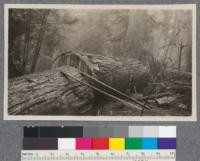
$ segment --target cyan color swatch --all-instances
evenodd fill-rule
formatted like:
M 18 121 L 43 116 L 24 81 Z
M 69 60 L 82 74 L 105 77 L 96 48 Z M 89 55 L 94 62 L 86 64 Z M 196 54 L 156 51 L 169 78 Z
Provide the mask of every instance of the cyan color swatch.
M 142 149 L 157 149 L 158 147 L 157 143 L 157 141 L 158 143 L 157 138 L 143 138 L 142 141 Z

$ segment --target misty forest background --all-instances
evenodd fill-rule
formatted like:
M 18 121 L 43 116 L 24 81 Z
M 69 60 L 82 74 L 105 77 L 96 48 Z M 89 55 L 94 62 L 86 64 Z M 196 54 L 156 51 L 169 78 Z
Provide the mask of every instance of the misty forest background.
M 160 68 L 170 68 L 175 70 L 191 72 L 192 56 L 192 12 L 188 10 L 103 10 L 38 10 L 9 9 L 9 78 L 20 76 L 29 73 L 41 71 L 50 69 L 53 60 L 61 53 L 71 50 L 88 52 L 88 53 L 104 55 L 112 57 L 135 58 L 147 65 L 152 66 L 156 65 Z
M 192 96 L 191 92 L 192 54 L 192 10 L 186 10 L 107 10 L 83 10 L 25 9 L 9 9 L 9 48 L 8 55 L 9 65 L 8 70 L 10 85 L 9 100 L 11 113 L 19 113 L 23 110 L 29 108 L 28 103 L 30 103 L 30 107 L 37 107 L 40 115 L 43 107 L 47 112 L 44 114 L 56 114 L 57 109 L 57 114 L 69 114 L 65 111 L 58 112 L 62 108 L 58 104 L 58 108 L 53 107 L 54 110 L 47 111 L 46 106 L 54 106 L 57 100 L 59 104 L 58 98 L 63 89 L 58 89 L 55 81 L 55 88 L 50 96 L 53 98 L 51 103 L 46 104 L 40 103 L 48 100 L 48 96 L 41 94 L 53 86 L 51 85 L 43 90 L 38 86 L 30 87 L 34 81 L 26 80 L 26 77 L 16 78 L 28 74 L 51 70 L 53 62 L 63 53 L 70 51 L 88 53 L 105 56 L 102 62 L 112 59 L 121 61 L 128 60 L 134 64 L 135 60 L 139 60 L 141 65 L 137 65 L 141 70 L 138 75 L 138 84 L 144 82 L 143 88 L 139 89 L 134 87 L 134 92 L 126 92 L 129 96 L 140 101 L 151 108 L 151 112 L 137 114 L 134 110 L 130 111 L 120 104 L 111 102 L 101 98 L 97 95 L 93 98 L 98 105 L 80 106 L 85 112 L 76 111 L 72 114 L 89 115 L 127 115 L 185 115 L 191 115 Z M 127 66 L 131 64 L 122 63 L 121 69 L 125 72 L 117 75 L 114 81 L 118 84 L 119 89 L 131 83 L 128 76 L 126 81 L 125 77 Z M 107 106 L 101 112 L 94 110 L 93 106 Z M 67 100 L 76 103 L 78 102 L 75 95 Z M 150 77 L 144 76 L 140 78 L 139 75 L 147 71 Z M 30 92 L 30 97 L 25 95 L 24 91 Z M 132 89 L 122 89 L 125 91 L 132 91 Z M 134 69 L 130 68 L 130 72 L 139 69 Z M 17 80 L 22 84 L 18 86 Z M 105 82 L 111 79 L 106 78 Z M 64 105 L 64 110 L 68 106 Z M 38 90 L 42 93 L 37 94 Z M 27 113 L 31 114 L 29 109 Z M 103 101 L 105 105 L 101 105 Z M 132 76 L 137 77 L 137 74 Z M 62 86 L 58 84 L 58 87 Z M 92 113 L 87 111 L 93 111 Z

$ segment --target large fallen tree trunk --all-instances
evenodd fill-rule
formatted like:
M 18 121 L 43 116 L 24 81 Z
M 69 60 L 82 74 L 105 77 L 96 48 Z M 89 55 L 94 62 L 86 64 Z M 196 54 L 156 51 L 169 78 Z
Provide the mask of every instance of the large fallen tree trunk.
M 144 88 L 148 83 L 150 77 L 149 76 L 149 72 L 148 68 L 143 65 L 139 60 L 133 59 L 123 59 L 107 57 L 102 55 L 88 54 L 90 53 L 80 52 L 74 52 L 70 51 L 65 53 L 64 53 L 57 57 L 53 63 L 52 68 L 59 67 L 64 65 L 68 65 L 78 69 L 79 70 L 90 75 L 91 75 L 101 81 L 108 85 L 121 91 L 125 92 L 128 90 L 129 92 L 142 91 Z M 102 88 L 104 87 L 100 87 L 98 88 Z
M 8 106 L 9 106 L 8 110 L 9 114 L 60 114 L 72 115 L 83 108 L 87 108 L 87 106 L 92 105 L 95 109 L 99 101 L 105 101 L 108 96 L 99 91 L 93 90 L 88 86 L 69 78 L 69 80 L 62 76 L 61 71 L 68 73 L 78 79 L 87 82 L 92 85 L 118 98 L 120 98 L 120 96 L 111 90 L 101 84 L 97 84 L 92 80 L 82 75 L 79 70 L 92 76 L 110 86 L 118 90 L 125 92 L 133 90 L 134 89 L 139 91 L 141 89 L 148 83 L 148 70 L 138 60 L 131 60 L 127 61 L 123 60 L 118 60 L 113 58 L 85 53 L 69 52 L 64 54 L 58 59 L 56 59 L 51 70 L 32 74 L 9 80 L 8 99 L 9 99 Z M 95 97 L 95 103 L 93 98 L 93 97 Z M 121 99 L 125 99 L 122 96 Z
M 147 67 L 144 66 L 140 61 L 133 59 L 119 59 L 107 57 L 99 55 L 84 53 L 70 51 L 62 54 L 56 58 L 52 64 L 52 69 L 48 71 L 27 75 L 9 80 L 8 91 L 8 113 L 12 115 L 22 114 L 23 115 L 27 114 L 36 115 L 77 115 L 88 108 L 92 108 L 97 109 L 99 103 L 102 107 L 102 102 L 106 102 L 109 95 L 112 95 L 111 99 L 116 98 L 119 102 L 122 98 L 126 101 L 127 97 L 120 93 L 120 92 L 129 94 L 137 92 L 141 93 L 148 84 L 150 80 L 150 73 Z M 143 103 L 133 99 L 131 103 L 134 103 L 138 106 L 144 108 Z M 76 79 L 66 78 L 68 74 Z M 99 90 L 93 90 L 96 88 L 101 89 Z M 85 84 L 80 82 L 88 82 Z M 102 82 L 104 83 L 98 83 L 98 81 Z M 61 73 L 64 72 L 65 76 Z M 120 91 L 116 93 L 116 90 Z M 110 88 L 117 89 L 113 90 Z M 112 87 L 108 88 L 108 86 Z
M 69 73 L 76 78 L 80 80 L 84 81 L 84 79 L 74 68 L 67 66 L 68 67 L 63 67 L 48 71 L 31 74 L 9 80 L 8 87 L 8 113 L 13 115 L 17 115 L 29 114 L 33 115 L 46 114 L 63 114 L 63 112 L 69 114 L 74 114 L 78 110 L 85 105 L 90 103 L 91 99 L 94 97 L 93 92 L 89 87 L 84 85 L 79 82 L 67 79 L 61 75 L 60 71 L 64 71 Z

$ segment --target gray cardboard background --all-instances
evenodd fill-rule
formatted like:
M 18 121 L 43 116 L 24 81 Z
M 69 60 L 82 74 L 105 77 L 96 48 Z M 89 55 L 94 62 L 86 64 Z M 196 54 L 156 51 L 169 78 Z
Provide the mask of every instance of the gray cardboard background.
M 4 23 L 3 18 L 4 14 L 3 5 L 5 3 L 58 3 L 91 4 L 152 4 L 166 4 L 175 3 L 179 4 L 184 3 L 196 3 L 197 5 L 197 67 L 197 102 L 199 106 L 200 102 L 200 94 L 199 90 L 200 76 L 200 66 L 198 62 L 200 62 L 200 57 L 199 53 L 200 49 L 199 32 L 200 22 L 199 24 L 200 16 L 199 12 L 200 8 L 200 0 L 153 0 L 109 0 L 111 1 L 102 0 L 57 0 L 0 0 L 0 91 L 0 152 L 0 161 L 20 161 L 20 151 L 22 146 L 23 130 L 23 126 L 32 125 L 86 125 L 177 125 L 177 161 L 200 161 L 200 121 L 194 122 L 83 122 L 61 121 L 57 122 L 53 121 L 3 121 L 3 86 L 4 82 L 3 78 L 4 66 Z M 197 106 L 198 119 L 200 115 L 199 107 Z

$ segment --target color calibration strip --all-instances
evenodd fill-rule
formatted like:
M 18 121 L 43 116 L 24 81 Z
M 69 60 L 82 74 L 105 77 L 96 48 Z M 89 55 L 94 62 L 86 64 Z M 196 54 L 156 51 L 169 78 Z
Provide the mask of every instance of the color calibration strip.
M 23 149 L 26 150 L 130 150 L 151 149 L 176 149 L 176 138 L 41 138 L 37 139 L 35 138 L 31 139 L 26 137 L 23 141 Z
M 176 126 L 131 126 L 127 127 L 123 126 L 111 127 L 94 127 L 87 126 L 85 127 L 25 127 L 24 132 L 23 149 L 26 150 L 139 150 L 143 149 L 147 150 L 154 149 L 176 149 Z M 94 128 L 99 132 L 94 131 Z

